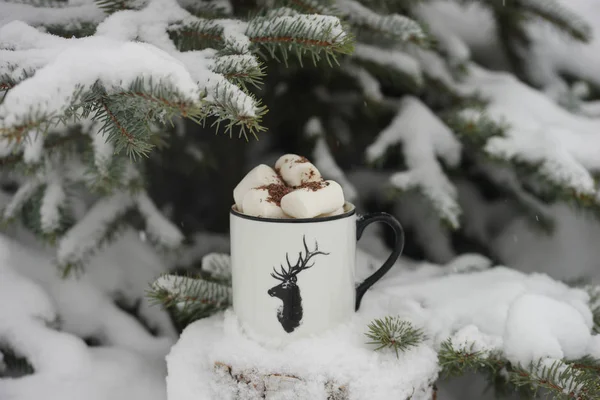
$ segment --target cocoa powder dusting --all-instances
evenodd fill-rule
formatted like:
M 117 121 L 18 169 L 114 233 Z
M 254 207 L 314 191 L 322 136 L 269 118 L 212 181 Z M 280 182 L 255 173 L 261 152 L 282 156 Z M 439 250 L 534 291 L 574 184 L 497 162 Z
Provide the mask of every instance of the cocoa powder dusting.
M 281 205 L 281 199 L 287 194 L 292 191 L 292 188 L 288 187 L 284 184 L 270 184 L 268 185 L 261 186 L 256 189 L 262 189 L 267 190 L 269 195 L 266 200 L 279 206 Z
M 322 180 L 321 181 L 305 182 L 304 182 L 297 188 L 304 189 L 302 188 L 307 189 L 314 191 L 316 191 L 326 186 L 328 186 L 328 183 Z
M 309 161 L 306 157 L 302 156 L 300 156 L 297 160 L 293 161 L 296 163 L 308 163 Z

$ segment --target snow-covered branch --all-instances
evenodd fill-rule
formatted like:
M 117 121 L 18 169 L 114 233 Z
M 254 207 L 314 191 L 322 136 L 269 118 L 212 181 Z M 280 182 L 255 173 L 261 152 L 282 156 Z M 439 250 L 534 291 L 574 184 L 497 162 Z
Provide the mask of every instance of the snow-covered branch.
M 390 179 L 391 184 L 396 188 L 403 190 L 417 189 L 429 200 L 442 219 L 446 220 L 454 229 L 459 226 L 460 209 L 457 202 L 457 195 L 456 190 L 444 172 L 436 157 L 440 156 L 450 166 L 456 166 L 460 160 L 461 145 L 447 126 L 418 99 L 406 96 L 401 102 L 397 115 L 389 126 L 381 132 L 375 142 L 368 147 L 366 152 L 368 161 L 374 162 L 384 156 L 387 149 L 393 145 L 402 144 L 402 149 L 408 170 L 394 174 Z

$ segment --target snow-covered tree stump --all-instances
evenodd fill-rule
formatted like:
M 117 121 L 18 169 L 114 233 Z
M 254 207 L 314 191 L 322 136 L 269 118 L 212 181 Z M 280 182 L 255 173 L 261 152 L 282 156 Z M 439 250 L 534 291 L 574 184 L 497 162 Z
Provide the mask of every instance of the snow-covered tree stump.
M 272 400 L 347 400 L 432 399 L 434 395 L 433 384 L 438 375 L 437 355 L 431 347 L 423 344 L 403 353 L 398 359 L 394 352 L 374 352 L 363 333 L 366 325 L 360 317 L 323 335 L 301 340 L 283 347 L 270 344 L 261 344 L 246 337 L 232 312 L 228 311 L 212 317 L 198 321 L 187 327 L 167 358 L 169 372 L 167 379 L 168 400 L 235 400 L 267 399 Z
M 600 399 L 600 389 L 597 374 L 588 372 L 600 366 L 600 339 L 598 321 L 600 288 L 588 286 L 583 288 L 571 287 L 541 274 L 528 275 L 502 266 L 491 268 L 489 260 L 475 255 L 463 255 L 444 267 L 428 264 L 412 268 L 400 265 L 392 271 L 366 295 L 361 308 L 347 323 L 325 333 L 296 341 L 285 346 L 264 338 L 256 338 L 243 330 L 233 312 L 227 311 L 196 322 L 187 327 L 167 358 L 168 370 L 167 384 L 168 400 L 341 400 L 434 399 L 434 384 L 439 375 L 479 371 L 505 381 L 549 390 L 556 394 L 575 393 L 583 400 Z M 425 336 L 397 353 L 388 347 L 377 351 L 365 334 L 373 332 L 368 323 L 389 315 L 422 329 Z M 406 339 L 389 332 L 384 338 L 394 338 L 396 345 Z

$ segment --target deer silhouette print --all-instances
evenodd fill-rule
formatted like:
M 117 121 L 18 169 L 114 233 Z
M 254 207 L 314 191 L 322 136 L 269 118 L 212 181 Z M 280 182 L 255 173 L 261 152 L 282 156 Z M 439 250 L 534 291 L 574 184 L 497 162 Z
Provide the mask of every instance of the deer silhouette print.
M 303 317 L 302 299 L 297 282 L 297 274 L 314 266 L 314 262 L 309 264 L 310 259 L 318 255 L 326 255 L 330 254 L 319 251 L 317 242 L 315 242 L 315 251 L 309 251 L 306 241 L 305 236 L 303 236 L 304 249 L 306 253 L 300 252 L 295 266 L 291 264 L 287 252 L 286 255 L 287 269 L 281 265 L 281 271 L 276 271 L 274 267 L 271 276 L 282 283 L 268 290 L 270 296 L 282 299 L 283 305 L 278 308 L 277 317 L 284 330 L 289 333 L 293 332 L 300 324 Z

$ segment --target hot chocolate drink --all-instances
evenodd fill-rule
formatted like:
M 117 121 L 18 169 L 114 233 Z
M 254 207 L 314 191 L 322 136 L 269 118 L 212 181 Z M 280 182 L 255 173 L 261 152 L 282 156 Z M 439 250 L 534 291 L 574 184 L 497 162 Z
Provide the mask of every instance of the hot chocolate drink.
M 342 187 L 336 182 L 331 180 L 324 180 L 318 170 L 307 158 L 292 154 L 286 154 L 278 159 L 274 169 L 266 165 L 262 164 L 251 170 L 236 187 L 233 193 L 237 211 L 252 216 L 267 218 L 318 218 L 342 214 L 345 201 Z

